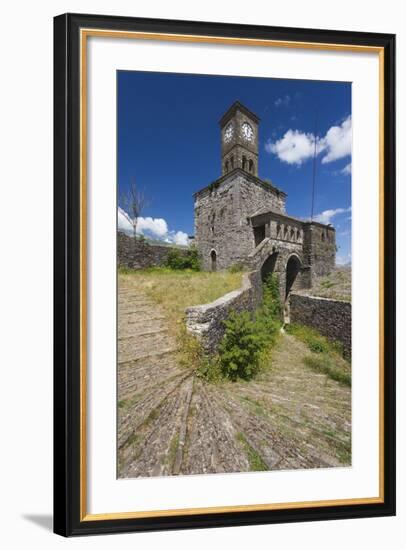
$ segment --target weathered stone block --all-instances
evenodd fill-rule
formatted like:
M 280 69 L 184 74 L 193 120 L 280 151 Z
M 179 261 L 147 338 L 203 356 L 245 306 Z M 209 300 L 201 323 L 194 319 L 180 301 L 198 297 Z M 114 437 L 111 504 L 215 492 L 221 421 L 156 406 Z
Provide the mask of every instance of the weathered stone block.
M 262 300 L 262 285 L 259 271 L 243 274 L 243 282 L 241 288 L 231 292 L 208 304 L 201 305 L 190 307 L 186 309 L 186 326 L 188 331 L 200 339 L 205 352 L 209 354 L 215 353 L 224 334 L 225 330 L 224 322 L 229 316 L 232 311 L 240 312 L 243 311 L 254 311 L 258 307 Z

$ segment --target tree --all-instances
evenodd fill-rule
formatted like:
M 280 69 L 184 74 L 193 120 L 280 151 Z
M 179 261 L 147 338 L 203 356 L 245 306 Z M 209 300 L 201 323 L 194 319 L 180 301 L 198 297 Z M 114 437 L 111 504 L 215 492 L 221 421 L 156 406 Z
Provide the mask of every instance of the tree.
M 138 234 L 136 234 L 138 221 L 144 208 L 148 205 L 148 202 L 143 191 L 138 188 L 134 179 L 133 179 L 126 193 L 123 193 L 121 197 L 121 202 L 123 206 L 126 210 L 130 217 L 131 222 L 133 229 L 133 234 L 135 240 Z

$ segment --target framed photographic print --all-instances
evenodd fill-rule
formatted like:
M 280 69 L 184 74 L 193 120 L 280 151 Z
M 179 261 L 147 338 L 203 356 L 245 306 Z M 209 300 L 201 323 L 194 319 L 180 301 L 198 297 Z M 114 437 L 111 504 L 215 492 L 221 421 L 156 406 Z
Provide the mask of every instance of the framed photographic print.
M 54 531 L 65 536 L 148 530 L 206 527 L 394 515 L 395 509 L 395 39 L 394 35 L 69 14 L 54 19 L 55 174 L 54 485 Z

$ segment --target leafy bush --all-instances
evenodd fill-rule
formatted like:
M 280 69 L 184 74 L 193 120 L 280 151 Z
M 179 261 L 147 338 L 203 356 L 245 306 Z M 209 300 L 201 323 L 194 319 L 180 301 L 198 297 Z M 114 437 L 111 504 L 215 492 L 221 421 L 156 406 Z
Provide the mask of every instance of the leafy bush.
M 233 311 L 225 322 L 226 330 L 219 347 L 219 358 L 221 371 L 224 377 L 234 380 L 238 378 L 249 379 L 255 375 L 259 368 L 259 361 L 260 355 L 263 345 L 263 340 L 262 335 L 258 333 L 255 323 L 251 318 L 248 312 L 237 313 Z
M 165 266 L 177 270 L 181 270 L 190 269 L 196 271 L 200 271 L 200 261 L 197 249 L 196 248 L 192 248 L 184 252 L 173 248 L 169 251 L 166 259 Z
M 275 319 L 279 319 L 281 312 L 280 296 L 279 285 L 279 280 L 278 276 L 274 273 L 268 274 L 263 283 L 263 304 L 262 309 L 265 314 Z
M 261 367 L 269 362 L 269 352 L 276 342 L 281 325 L 280 318 L 280 311 L 279 282 L 276 276 L 272 274 L 263 282 L 263 304 L 252 316 L 247 312 L 236 313 L 234 310 L 224 322 L 226 329 L 218 350 L 218 355 L 213 358 L 206 358 L 199 370 L 199 374 L 209 381 L 215 382 L 223 377 L 234 381 L 238 378 L 249 380 L 259 371 Z
M 277 338 L 279 334 L 281 324 L 279 320 L 271 317 L 262 310 L 257 312 L 255 319 L 255 325 L 257 333 L 260 334 L 263 341 L 263 347 L 272 347 L 276 342 Z
M 216 355 L 212 357 L 206 356 L 202 356 L 200 359 L 200 365 L 196 371 L 196 375 L 204 379 L 209 382 L 214 383 L 218 383 L 223 379 L 223 375 L 219 355 Z

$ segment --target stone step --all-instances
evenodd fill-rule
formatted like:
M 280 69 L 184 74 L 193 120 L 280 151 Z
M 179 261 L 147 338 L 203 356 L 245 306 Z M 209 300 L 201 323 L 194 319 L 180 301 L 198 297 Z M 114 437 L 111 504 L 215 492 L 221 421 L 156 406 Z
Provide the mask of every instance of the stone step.
M 137 439 L 128 453 L 129 445 L 123 447 L 120 461 L 123 477 L 143 477 L 169 475 L 171 474 L 179 452 L 179 443 L 184 419 L 187 414 L 188 402 L 193 378 L 188 377 L 162 400 L 159 407 L 154 408 L 154 414 L 150 414 L 136 430 Z
M 310 353 L 306 346 L 288 334 L 281 335 L 279 343 L 272 353 L 272 366 L 248 383 L 244 382 L 209 384 L 178 363 L 179 345 L 174 336 L 163 309 L 153 303 L 134 285 L 121 288 L 119 299 L 118 353 L 118 470 L 120 478 L 249 471 L 259 466 L 274 470 L 329 467 L 341 465 L 339 458 L 342 450 L 347 448 L 351 438 L 350 389 L 306 367 L 301 359 Z
M 172 355 L 178 352 L 179 348 L 175 345 L 171 345 L 170 347 L 160 347 L 160 349 L 153 350 L 153 349 L 144 349 L 139 350 L 131 349 L 124 353 L 119 353 L 118 364 L 120 368 L 125 367 L 131 367 L 136 362 L 150 358 L 154 357 L 158 357 L 162 358 L 167 355 Z
M 151 325 L 142 327 L 138 324 L 135 328 L 127 327 L 124 329 L 119 330 L 119 334 L 118 341 L 120 342 L 133 339 L 136 340 L 145 336 L 158 335 L 162 335 L 168 333 L 168 327 L 164 328 L 162 324 L 158 327 L 151 327 Z

